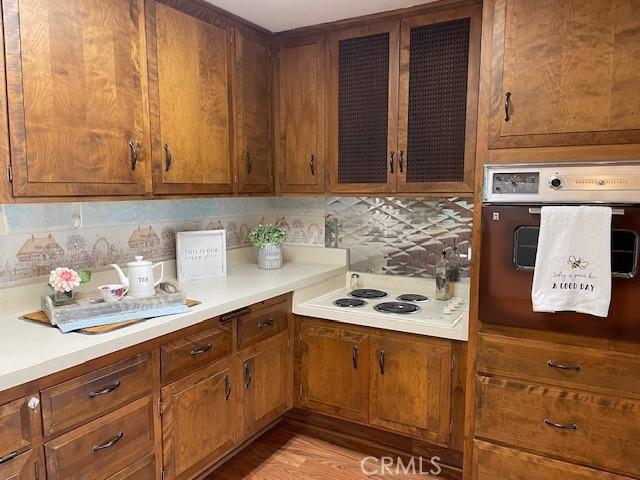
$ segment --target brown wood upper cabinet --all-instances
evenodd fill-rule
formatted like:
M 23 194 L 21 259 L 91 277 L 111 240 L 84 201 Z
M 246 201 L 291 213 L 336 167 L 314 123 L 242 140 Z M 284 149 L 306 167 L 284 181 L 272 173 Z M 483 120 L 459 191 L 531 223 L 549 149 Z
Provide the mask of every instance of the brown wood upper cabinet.
M 635 0 L 569 0 L 561 2 L 551 2 L 540 0 L 492 0 L 485 3 L 485 8 L 493 22 L 491 70 L 490 147 L 497 148 L 625 143 L 640 143 L 640 72 L 637 67 L 640 62 L 639 36 L 640 22 L 640 8 Z
M 236 142 L 237 147 L 238 177 L 238 192 L 243 193 L 273 193 L 272 128 L 272 83 L 271 52 L 268 37 L 246 28 L 237 26 L 235 36 L 235 59 L 236 63 L 235 76 Z
M 146 88 L 146 59 L 144 49 L 144 0 L 62 0 L 54 2 L 43 2 L 39 0 L 6 0 L 2 2 L 4 24 L 13 192 L 14 196 L 123 195 L 144 194 L 148 174 L 149 134 L 144 95 Z
M 399 110 L 397 167 L 397 192 L 473 192 L 478 101 L 479 64 L 481 25 L 481 7 L 479 5 L 406 18 L 402 22 L 400 42 Z
M 235 177 L 235 162 L 233 156 L 233 140 L 231 79 L 233 67 L 233 27 L 224 20 L 208 10 L 192 7 L 188 4 L 172 0 L 147 1 L 148 62 L 151 82 L 149 90 L 151 119 L 154 192 L 171 194 L 230 193 L 234 191 Z
M 323 76 L 324 44 L 324 37 L 301 38 L 287 39 L 280 45 L 278 59 L 278 110 L 277 121 L 279 136 L 277 147 L 279 163 L 279 191 L 285 193 L 319 193 L 324 191 L 324 80 Z
M 404 18 L 400 20 L 340 31 L 330 35 L 328 41 L 329 74 L 328 113 L 328 136 L 331 190 L 337 192 L 472 192 L 476 132 L 481 10 L 479 5 Z
M 328 59 L 328 144 L 330 164 L 330 182 L 332 191 L 391 192 L 395 190 L 397 167 L 398 71 L 398 43 L 400 26 L 399 22 L 391 22 L 344 30 L 330 34 L 327 43 Z

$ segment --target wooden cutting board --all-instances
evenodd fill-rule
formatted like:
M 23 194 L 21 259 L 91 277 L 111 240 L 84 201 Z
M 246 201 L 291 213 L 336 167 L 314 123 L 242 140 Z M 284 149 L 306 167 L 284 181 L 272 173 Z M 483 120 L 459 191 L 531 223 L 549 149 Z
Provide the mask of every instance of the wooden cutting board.
M 91 335 L 105 333 L 109 332 L 134 324 L 142 322 L 150 318 L 141 318 L 112 324 L 108 325 L 84 328 L 84 329 L 75 330 L 75 332 Z M 55 326 L 51 324 L 46 314 L 42 311 L 38 311 L 36 312 L 28 313 L 18 318 L 24 320 L 31 321 L 55 328 Z M 194 300 L 187 299 L 185 303 L 189 308 L 199 305 L 202 302 Z

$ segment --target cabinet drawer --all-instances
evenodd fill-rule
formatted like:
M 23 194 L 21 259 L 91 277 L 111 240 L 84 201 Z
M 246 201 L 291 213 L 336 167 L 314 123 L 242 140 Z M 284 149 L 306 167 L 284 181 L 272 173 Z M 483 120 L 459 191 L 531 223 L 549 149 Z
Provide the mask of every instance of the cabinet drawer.
M 281 302 L 281 303 L 261 309 L 238 318 L 238 349 L 243 349 L 286 330 L 287 326 L 287 320 L 288 302 Z
M 152 389 L 152 365 L 150 353 L 146 352 L 49 388 L 42 391 L 42 406 L 44 429 L 45 436 L 50 436 L 83 424 L 117 408 L 143 395 Z
M 44 468 L 37 459 L 41 455 L 36 455 L 33 449 L 7 460 L 0 462 L 0 480 L 37 480 L 40 478 L 44 478 Z
M 547 454 L 619 473 L 636 475 L 640 474 L 640 464 L 636 461 L 640 450 L 640 401 L 598 395 L 491 377 L 478 377 L 476 436 L 540 453 Z
M 35 408 L 39 397 L 37 394 L 24 397 L 0 406 L 0 457 L 10 458 L 15 457 L 17 453 L 27 448 L 32 444 L 34 437 L 39 436 L 38 432 L 40 428 L 40 420 L 39 410 L 29 408 L 29 403 L 30 399 L 34 398 L 36 402 Z
M 478 372 L 555 384 L 617 395 L 622 394 L 640 398 L 640 377 L 637 373 L 640 369 L 640 356 L 608 351 L 486 334 L 480 334 L 478 344 Z
M 45 444 L 48 480 L 69 479 L 104 479 L 118 472 L 153 450 L 154 446 L 152 396 L 148 396 L 131 403 L 112 413 L 57 438 Z
M 475 440 L 474 447 L 473 480 L 520 480 L 526 477 L 538 480 L 632 480 L 628 477 L 625 477 L 563 462 Z
M 232 323 L 225 323 L 161 346 L 161 378 L 163 384 L 167 384 L 215 361 L 231 353 L 233 345 L 232 336 Z
M 155 460 L 155 456 L 152 454 L 144 458 L 127 467 L 123 470 L 112 476 L 107 480 L 155 480 L 156 476 Z

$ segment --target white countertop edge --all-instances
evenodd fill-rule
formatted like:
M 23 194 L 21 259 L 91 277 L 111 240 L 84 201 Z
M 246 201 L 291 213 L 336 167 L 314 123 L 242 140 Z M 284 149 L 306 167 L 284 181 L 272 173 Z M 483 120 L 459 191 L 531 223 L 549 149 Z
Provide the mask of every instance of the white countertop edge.
M 251 291 L 251 286 L 248 293 L 239 295 L 223 302 L 208 303 L 202 292 L 208 288 L 208 281 L 191 282 L 183 285 L 189 297 L 203 302 L 187 313 L 156 318 L 107 333 L 96 335 L 85 335 L 77 333 L 62 334 L 56 329 L 17 320 L 16 316 L 33 310 L 20 306 L 20 312 L 6 310 L 0 317 L 3 330 L 0 334 L 0 364 L 4 360 L 8 363 L 18 364 L 0 372 L 0 392 L 50 375 L 115 352 L 197 324 L 205 320 L 275 297 L 328 280 L 346 272 L 346 264 L 338 265 L 340 255 L 320 255 L 328 264 L 316 263 L 319 258 L 309 259 L 307 253 L 305 261 L 299 260 L 304 247 L 295 248 L 298 257 L 290 260 L 275 276 L 288 276 L 287 265 L 293 270 L 290 280 L 274 279 L 272 286 Z M 46 348 L 39 349 L 26 345 L 21 329 L 45 345 L 49 342 L 60 342 L 48 352 Z M 22 341 L 19 356 L 14 348 L 13 358 L 3 358 L 2 341 L 16 344 Z M 241 264 L 236 266 L 241 270 L 255 266 Z M 270 275 L 270 272 L 256 270 L 251 272 Z M 227 278 L 233 278 L 232 269 Z M 218 277 L 217 282 L 225 280 Z M 12 333 L 6 329 L 15 329 Z
M 349 312 L 341 312 L 303 304 L 294 305 L 293 310 L 295 314 L 316 318 L 326 319 L 343 323 L 401 332 L 462 341 L 468 341 L 468 312 L 463 312 L 457 322 L 452 326 L 412 322 L 410 318 L 400 318 L 391 315 L 388 319 Z

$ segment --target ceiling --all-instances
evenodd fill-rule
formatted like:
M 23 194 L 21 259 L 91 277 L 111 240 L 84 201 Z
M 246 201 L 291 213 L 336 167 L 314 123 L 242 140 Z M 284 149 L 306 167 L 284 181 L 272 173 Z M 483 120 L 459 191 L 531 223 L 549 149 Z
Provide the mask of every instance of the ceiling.
M 427 3 L 434 0 L 322 0 L 318 1 L 292 0 L 207 0 L 207 1 L 236 15 L 274 32 L 278 32 L 311 25 L 376 13 Z

